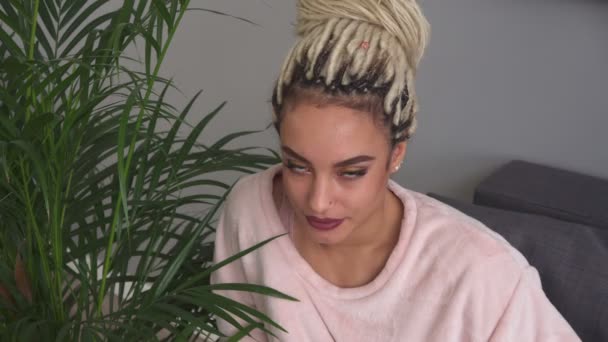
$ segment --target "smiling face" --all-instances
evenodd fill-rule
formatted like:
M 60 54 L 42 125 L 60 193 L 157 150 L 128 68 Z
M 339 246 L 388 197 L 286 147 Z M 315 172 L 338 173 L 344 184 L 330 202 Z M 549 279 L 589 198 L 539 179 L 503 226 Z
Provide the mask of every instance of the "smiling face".
M 323 245 L 358 244 L 374 236 L 376 230 L 380 228 L 385 222 L 387 203 L 392 195 L 387 187 L 389 176 L 402 161 L 405 153 L 405 143 L 399 143 L 392 149 L 386 130 L 375 122 L 371 114 L 342 106 L 332 105 L 319 106 L 308 102 L 301 102 L 288 110 L 282 115 L 279 129 L 283 163 L 282 182 L 283 190 L 294 210 L 296 229 L 301 229 L 308 239 Z

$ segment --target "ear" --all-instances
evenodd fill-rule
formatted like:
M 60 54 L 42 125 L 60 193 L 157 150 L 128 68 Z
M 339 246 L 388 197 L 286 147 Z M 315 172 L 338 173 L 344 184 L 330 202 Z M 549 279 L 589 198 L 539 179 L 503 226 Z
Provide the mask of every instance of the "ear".
M 389 172 L 394 173 L 398 171 L 405 157 L 407 148 L 407 143 L 405 142 L 398 142 L 393 148 L 391 152 L 391 158 Z

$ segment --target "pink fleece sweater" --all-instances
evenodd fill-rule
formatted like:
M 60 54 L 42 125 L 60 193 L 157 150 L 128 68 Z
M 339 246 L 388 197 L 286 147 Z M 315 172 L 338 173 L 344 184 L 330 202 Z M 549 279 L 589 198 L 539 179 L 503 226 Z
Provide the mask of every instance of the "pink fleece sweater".
M 404 213 L 399 240 L 382 271 L 372 282 L 358 288 L 339 288 L 318 275 L 300 255 L 288 235 L 279 238 L 250 254 L 216 271 L 212 276 L 212 283 L 248 283 L 265 285 L 297 298 L 299 303 L 244 292 L 224 291 L 224 295 L 261 310 L 285 328 L 288 333 L 272 328 L 279 341 L 312 342 L 337 341 L 343 342 L 374 341 L 580 341 L 576 334 L 545 296 L 536 270 L 512 247 L 501 237 L 474 219 L 429 197 L 406 189 L 391 181 L 388 187 L 403 201 Z M 272 197 L 273 178 L 280 169 L 279 165 L 262 172 L 243 178 L 235 187 L 227 200 L 217 229 L 215 260 L 220 261 L 261 241 L 288 232 L 290 212 L 277 210 Z M 255 329 L 245 341 L 278 341 Z M 219 320 L 220 330 L 230 336 L 235 330 L 225 322 Z

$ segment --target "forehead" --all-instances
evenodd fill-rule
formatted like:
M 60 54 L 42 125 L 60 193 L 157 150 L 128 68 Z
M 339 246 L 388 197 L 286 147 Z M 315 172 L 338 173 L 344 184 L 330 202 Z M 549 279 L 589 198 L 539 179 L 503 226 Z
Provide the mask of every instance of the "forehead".
M 372 114 L 341 106 L 332 105 L 320 106 L 304 102 L 285 112 L 282 118 L 280 128 L 280 137 L 282 145 L 287 146 L 305 157 L 310 161 L 335 162 L 364 154 L 378 157 L 387 153 L 388 145 L 384 130 L 375 123 Z

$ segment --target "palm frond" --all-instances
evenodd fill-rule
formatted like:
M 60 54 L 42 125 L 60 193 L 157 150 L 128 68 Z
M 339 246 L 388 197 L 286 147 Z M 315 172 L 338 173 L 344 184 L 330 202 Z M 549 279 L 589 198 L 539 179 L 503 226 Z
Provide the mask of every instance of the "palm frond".
M 176 31 L 188 9 L 188 0 L 123 1 L 118 9 L 107 7 L 109 0 L 10 0 L 0 2 L 0 229 L 0 340 L 34 341 L 43 336 L 59 341 L 98 341 L 185 340 L 193 336 L 221 335 L 213 323 L 218 316 L 242 329 L 237 338 L 256 328 L 271 332 L 270 327 L 281 328 L 268 316 L 216 294 L 215 290 L 247 291 L 289 300 L 295 299 L 265 287 L 240 284 L 209 284 L 210 272 L 271 241 L 266 241 L 217 265 L 212 265 L 214 225 L 220 208 L 232 184 L 216 177 L 226 171 L 242 174 L 254 172 L 277 162 L 277 153 L 263 149 L 226 147 L 234 140 L 256 132 L 233 132 L 207 144 L 200 143 L 224 104 L 220 105 L 192 125 L 187 120 L 198 95 L 182 107 L 167 103 L 167 92 L 176 87 L 158 73 Z M 129 46 L 144 43 L 144 61 L 133 60 L 124 54 Z M 217 14 L 226 14 L 204 9 L 196 9 Z M 182 128 L 190 133 L 182 137 Z M 237 317 L 247 323 L 240 326 Z

